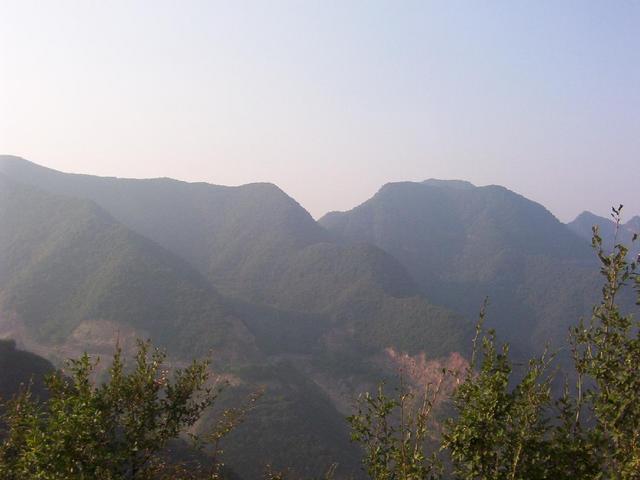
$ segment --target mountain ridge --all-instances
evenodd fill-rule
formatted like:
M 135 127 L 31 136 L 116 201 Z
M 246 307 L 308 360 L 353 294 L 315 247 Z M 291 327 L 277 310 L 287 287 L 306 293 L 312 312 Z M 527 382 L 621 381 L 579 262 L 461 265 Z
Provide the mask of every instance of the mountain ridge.
M 224 311 L 222 301 L 199 273 L 165 250 L 122 226 L 93 202 L 48 193 L 23 185 L 12 183 L 3 175 L 0 179 L 0 220 L 5 227 L 0 232 L 0 289 L 4 307 L 18 315 L 37 340 L 62 341 L 85 320 L 112 320 L 128 324 L 147 332 L 156 331 L 155 338 L 162 343 L 175 341 L 175 321 L 182 322 L 204 316 L 211 319 L 213 326 L 219 318 L 228 329 L 225 318 L 237 323 L 230 331 L 243 328 Z M 198 350 L 198 342 L 177 348 L 182 352 L 201 355 L 214 346 L 213 336 L 209 336 L 206 348 Z M 242 349 L 228 336 L 222 343 L 228 342 L 240 351 L 251 351 L 246 345 Z
M 266 183 L 237 187 L 221 187 L 204 183 L 188 183 L 171 180 L 135 180 L 62 173 L 11 157 L 1 157 L 0 170 L 13 183 L 81 206 L 94 205 L 121 228 L 182 262 L 220 295 L 220 309 L 245 326 L 249 332 L 239 336 L 260 351 L 256 362 L 229 361 L 235 385 L 229 392 L 234 405 L 242 391 L 257 387 L 263 373 L 272 390 L 265 395 L 265 406 L 258 411 L 255 425 L 263 425 L 267 449 L 257 445 L 255 436 L 248 432 L 225 449 L 235 470 L 251 479 L 261 474 L 259 463 L 270 463 L 281 449 L 298 447 L 292 454 L 292 468 L 308 465 L 301 446 L 306 441 L 282 430 L 285 425 L 311 424 L 324 433 L 313 441 L 319 458 L 342 458 L 339 451 L 349 451 L 348 443 L 334 443 L 344 432 L 342 408 L 363 388 L 374 387 L 379 379 L 391 377 L 396 366 L 380 360 L 390 348 L 399 355 L 423 354 L 430 360 L 448 356 L 453 352 L 467 352 L 473 324 L 459 315 L 428 302 L 404 267 L 392 256 L 374 245 L 341 243 L 294 200 L 275 186 Z M 58 236 L 61 242 L 77 242 L 67 249 L 78 253 L 78 264 L 91 271 L 103 267 L 110 255 L 81 254 L 87 249 L 109 250 L 112 244 L 69 239 L 53 227 L 43 228 L 46 234 Z M 193 321 L 204 329 L 190 328 L 191 336 L 174 329 L 167 335 L 170 357 L 177 345 L 184 345 L 184 354 L 197 352 L 188 345 L 207 345 L 209 334 L 203 321 Z M 120 275 L 117 282 L 96 287 L 96 292 L 125 292 L 147 277 L 143 274 L 139 281 Z M 323 419 L 314 419 L 312 411 L 301 402 L 310 395 L 323 395 Z M 83 324 L 80 333 L 74 330 L 71 337 L 81 343 L 89 331 L 100 331 L 101 326 Z M 299 376 L 272 381 L 289 370 L 279 362 L 292 362 Z M 359 469 L 356 455 L 342 462 L 345 469 L 355 476 Z M 243 464 L 242 457 L 249 450 L 255 457 L 255 465 Z M 73 302 L 63 302 L 72 317 L 79 311 Z M 35 242 L 43 235 L 30 230 L 23 235 Z M 134 253 L 125 265 L 134 264 L 143 256 Z M 55 283 L 44 282 L 41 289 L 53 292 Z M 111 293 L 109 307 L 119 304 Z M 316 475 L 322 475 L 321 465 L 314 465 Z M 61 264 L 71 264 L 69 256 Z

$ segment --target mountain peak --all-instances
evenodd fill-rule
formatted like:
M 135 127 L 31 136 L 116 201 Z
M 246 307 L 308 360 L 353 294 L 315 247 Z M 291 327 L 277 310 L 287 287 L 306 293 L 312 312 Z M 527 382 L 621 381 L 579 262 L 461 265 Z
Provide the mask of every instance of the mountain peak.
M 38 167 L 38 165 L 21 157 L 13 155 L 1 154 L 0 157 L 0 173 L 10 173 L 18 169 L 21 169 Z
M 450 188 L 463 189 L 475 188 L 475 185 L 468 181 L 456 179 L 449 180 L 441 179 L 430 178 L 420 183 L 427 185 L 433 186 Z
M 582 212 L 570 223 L 589 221 L 597 221 L 601 222 L 603 221 L 607 221 L 610 219 L 607 219 L 591 212 L 591 211 L 586 210 Z

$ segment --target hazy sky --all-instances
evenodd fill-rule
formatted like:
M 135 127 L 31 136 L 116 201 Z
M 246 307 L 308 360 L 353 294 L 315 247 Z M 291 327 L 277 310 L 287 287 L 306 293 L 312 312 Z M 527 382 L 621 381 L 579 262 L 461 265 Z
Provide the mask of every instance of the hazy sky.
M 627 203 L 627 214 L 640 214 L 640 1 L 384 1 L 147 1 L 0 1 L 0 153 L 15 154 L 56 169 L 105 175 L 172 178 L 232 185 L 258 181 L 274 181 L 317 217 L 330 210 L 348 209 L 365 200 L 387 181 L 459 178 L 482 184 L 499 183 L 544 204 L 563 221 L 586 209 L 605 214 L 612 203 Z

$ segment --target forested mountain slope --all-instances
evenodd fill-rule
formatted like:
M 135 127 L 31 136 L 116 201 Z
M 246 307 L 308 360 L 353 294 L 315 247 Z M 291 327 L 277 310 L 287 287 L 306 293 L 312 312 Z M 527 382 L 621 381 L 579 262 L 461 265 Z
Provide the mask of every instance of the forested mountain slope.
M 542 206 L 499 186 L 476 187 L 468 182 L 429 180 L 421 183 L 405 182 L 385 185 L 374 197 L 349 212 L 333 212 L 321 219 L 320 223 L 336 235 L 348 242 L 368 242 L 378 246 L 394 256 L 409 270 L 428 298 L 468 316 L 477 312 L 485 296 L 490 298 L 488 322 L 522 351 L 539 350 L 548 341 L 555 343 L 564 337 L 568 325 L 589 309 L 589 294 L 595 291 L 597 283 L 592 265 L 593 255 L 587 242 L 573 233 Z
M 222 358 L 249 358 L 253 349 L 252 338 L 242 323 L 226 311 L 221 298 L 199 273 L 173 254 L 120 224 L 93 202 L 44 192 L 12 181 L 0 175 L 0 300 L 5 322 L 16 317 L 36 341 L 55 344 L 70 338 L 85 322 L 101 322 L 127 325 L 151 337 L 177 355 L 200 356 L 213 349 Z
M 306 211 L 273 184 L 251 184 L 238 187 L 230 187 L 199 183 L 189 183 L 164 178 L 160 179 L 138 180 L 68 174 L 45 168 L 16 157 L 0 156 L 0 172 L 16 180 L 48 191 L 92 200 L 125 225 L 184 258 L 223 289 L 232 293 L 261 295 L 262 285 L 268 283 L 283 265 L 291 251 L 325 240 L 328 236 Z
M 270 385 L 255 419 L 264 430 L 259 438 L 251 431 L 241 431 L 227 449 L 229 459 L 239 462 L 239 471 L 256 473 L 275 460 L 288 441 L 300 448 L 290 448 L 287 466 L 315 468 L 317 473 L 327 465 L 307 461 L 303 447 L 310 439 L 298 426 L 305 425 L 321 432 L 313 438 L 314 447 L 324 460 L 330 457 L 341 459 L 350 449 L 342 414 L 327 400 L 322 403 L 324 414 L 316 416 L 315 407 L 307 402 L 309 396 L 322 397 L 322 392 L 312 392 L 300 374 L 285 379 L 287 387 L 267 376 L 247 375 L 259 364 L 266 368 L 267 359 L 234 309 L 234 304 L 217 293 L 208 281 L 185 261 L 119 223 L 92 201 L 45 192 L 0 177 L 0 334 L 17 338 L 22 343 L 60 362 L 85 350 L 108 358 L 118 342 L 132 344 L 134 337 L 151 338 L 155 344 L 167 349 L 171 359 L 179 364 L 190 359 L 212 355 L 214 371 L 233 381 L 222 397 L 234 407 L 250 392 L 257 390 L 266 382 Z M 15 393 L 16 381 L 28 381 L 31 374 L 38 376 L 42 366 L 30 361 L 40 357 L 24 352 L 15 353 L 7 346 L 0 354 L 8 392 Z M 357 472 L 357 455 L 346 454 L 345 467 Z M 255 450 L 254 461 L 247 463 L 241 461 L 243 451 Z M 269 338 L 277 338 L 279 332 L 269 332 Z M 203 430 L 212 428 L 212 424 L 202 425 Z M 5 383 L 0 374 L 0 387 Z
M 279 310 L 285 315 L 321 315 L 324 322 L 320 329 L 351 330 L 355 341 L 377 348 L 381 346 L 410 347 L 407 339 L 411 336 L 412 352 L 422 350 L 420 343 L 442 346 L 438 329 L 445 326 L 451 334 L 445 348 L 439 348 L 433 355 L 443 354 L 451 346 L 461 350 L 470 331 L 468 322 L 425 301 L 413 280 L 396 260 L 381 250 L 369 245 L 340 245 L 296 202 L 272 184 L 254 184 L 237 187 L 224 187 L 206 184 L 193 184 L 166 179 L 134 180 L 67 174 L 44 168 L 17 157 L 0 156 L 0 171 L 14 179 L 50 191 L 92 200 L 130 228 L 184 258 L 205 275 L 217 289 L 242 301 Z M 389 342 L 375 333 L 383 328 L 380 321 L 398 327 L 397 343 Z M 415 326 L 421 327 L 411 335 Z

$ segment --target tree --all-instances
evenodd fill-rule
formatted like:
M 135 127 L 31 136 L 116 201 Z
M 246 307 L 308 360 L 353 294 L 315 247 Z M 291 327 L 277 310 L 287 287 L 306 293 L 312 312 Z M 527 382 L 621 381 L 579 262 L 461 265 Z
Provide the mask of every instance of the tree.
M 485 313 L 483 308 L 474 343 L 474 353 L 463 382 L 454 393 L 453 400 L 457 415 L 446 422 L 442 446 L 450 454 L 456 478 L 467 480 L 522 480 L 546 478 L 551 446 L 548 440 L 549 427 L 546 414 L 551 402 L 551 378 L 548 373 L 550 358 L 545 354 L 539 358 L 531 360 L 522 379 L 512 389 L 513 369 L 507 344 L 497 350 L 494 333 L 490 330 L 482 339 L 482 361 L 476 366 L 476 347 Z
M 358 398 L 357 411 L 347 419 L 352 429 L 352 441 L 362 444 L 364 451 L 363 464 L 369 476 L 377 480 L 436 480 L 441 478 L 442 466 L 435 455 L 427 455 L 425 445 L 431 437 L 432 432 L 430 428 L 433 410 L 437 402 L 446 371 L 435 385 L 427 385 L 425 391 L 420 396 L 412 392 L 402 382 L 397 396 L 390 397 L 385 393 L 384 385 L 380 384 L 376 395 L 366 393 Z
M 184 369 L 178 369 L 171 375 L 163 366 L 166 355 L 146 342 L 139 342 L 133 368 L 127 372 L 121 349 L 117 349 L 110 367 L 108 381 L 96 386 L 92 379 L 96 364 L 85 354 L 79 359 L 69 361 L 68 377 L 58 372 L 46 379 L 50 397 L 46 403 L 40 404 L 34 401 L 27 390 L 9 403 L 5 418 L 8 434 L 0 447 L 0 477 L 9 480 L 35 479 L 50 480 L 74 479 L 139 480 L 159 477 L 164 472 L 178 469 L 168 463 L 165 453 L 168 444 L 198 420 L 204 411 L 214 403 L 217 393 L 209 385 L 208 363 L 196 361 Z
M 614 251 L 608 254 L 603 251 L 603 240 L 594 226 L 592 243 L 601 264 L 601 273 L 605 279 L 600 303 L 593 308 L 592 318 L 588 324 L 581 322 L 571 333 L 571 341 L 578 381 L 577 395 L 575 406 L 577 427 L 588 426 L 588 440 L 598 457 L 600 470 L 604 478 L 627 480 L 640 478 L 640 374 L 640 322 L 629 314 L 623 314 L 617 301 L 624 287 L 631 283 L 637 294 L 636 304 L 640 306 L 640 279 L 637 259 L 628 260 L 629 248 L 617 242 L 617 233 Z M 622 207 L 612 209 L 617 232 L 620 228 Z M 637 241 L 637 233 L 631 242 Z

